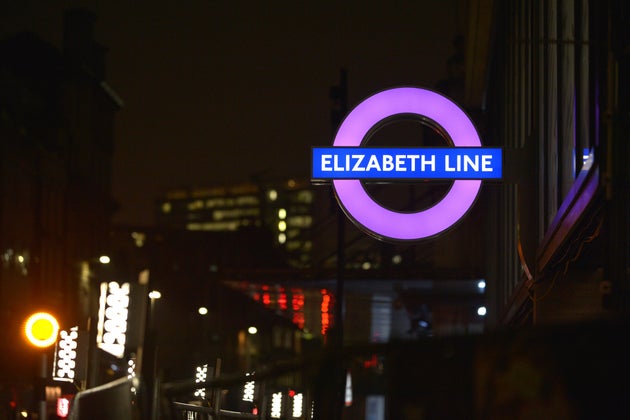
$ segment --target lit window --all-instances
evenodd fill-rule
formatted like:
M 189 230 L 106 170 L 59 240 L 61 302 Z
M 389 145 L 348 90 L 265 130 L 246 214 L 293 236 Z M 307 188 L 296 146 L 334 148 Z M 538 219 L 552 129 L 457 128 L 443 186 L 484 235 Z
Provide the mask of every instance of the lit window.
M 313 200 L 313 195 L 312 191 L 307 190 L 303 190 L 298 193 L 297 198 L 298 202 L 305 203 L 311 203 Z
M 163 213 L 170 213 L 172 209 L 172 206 L 170 202 L 164 202 L 161 207 Z
M 270 201 L 275 201 L 278 197 L 277 191 L 275 190 L 269 190 L 268 193 L 268 197 Z
M 278 224 L 278 230 L 282 232 L 286 231 L 287 225 L 285 221 L 279 221 Z
M 136 248 L 137 247 L 141 247 L 143 246 L 146 239 L 146 235 L 143 233 L 137 232 L 133 232 L 131 235 L 132 239 L 134 240 Z
M 307 215 L 303 215 L 301 216 L 295 216 L 290 218 L 289 222 L 291 226 L 300 227 L 304 228 L 309 227 L 312 225 L 312 217 Z
M 204 207 L 204 202 L 201 200 L 195 200 L 188 203 L 188 210 L 193 211 L 201 209 Z
M 287 238 L 285 233 L 280 233 L 278 236 L 278 241 L 280 244 L 284 244 L 286 242 Z
M 287 215 L 287 213 L 286 209 L 282 208 L 278 210 L 278 215 L 279 219 L 285 219 Z

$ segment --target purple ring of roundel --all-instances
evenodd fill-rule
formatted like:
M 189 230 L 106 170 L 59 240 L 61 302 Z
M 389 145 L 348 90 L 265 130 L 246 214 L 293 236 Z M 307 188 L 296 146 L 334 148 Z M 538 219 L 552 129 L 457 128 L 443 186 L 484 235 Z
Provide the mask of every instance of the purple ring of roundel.
M 400 240 L 417 240 L 437 235 L 450 227 L 463 217 L 474 203 L 481 186 L 481 180 L 455 180 L 449 192 L 438 202 L 428 209 L 411 213 L 401 213 L 384 208 L 370 197 L 359 180 L 332 180 L 338 200 L 347 214 L 359 224 L 376 236 Z M 439 124 L 448 134 L 456 147 L 482 147 L 480 138 L 472 122 L 464 111 L 449 99 L 433 91 L 411 87 L 401 87 L 380 92 L 366 99 L 350 112 L 339 128 L 333 146 L 359 146 L 371 128 L 384 119 L 397 114 L 415 114 L 427 117 Z

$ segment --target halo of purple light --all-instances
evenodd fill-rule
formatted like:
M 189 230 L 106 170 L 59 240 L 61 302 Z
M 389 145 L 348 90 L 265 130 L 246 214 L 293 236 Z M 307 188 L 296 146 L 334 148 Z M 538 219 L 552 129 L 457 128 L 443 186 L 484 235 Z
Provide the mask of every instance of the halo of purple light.
M 338 201 L 349 217 L 375 237 L 399 240 L 417 240 L 437 235 L 450 227 L 465 215 L 475 201 L 481 186 L 481 180 L 456 180 L 447 194 L 441 200 L 431 207 L 421 211 L 410 213 L 397 212 L 384 208 L 370 197 L 359 180 L 333 180 L 333 184 Z M 456 104 L 449 99 L 433 91 L 414 87 L 401 87 L 383 91 L 367 98 L 350 112 L 339 128 L 333 146 L 361 146 L 363 140 L 371 128 L 384 119 L 397 114 L 415 114 L 430 118 L 441 126 L 448 134 L 456 147 L 482 147 L 480 138 L 472 122 L 464 111 Z

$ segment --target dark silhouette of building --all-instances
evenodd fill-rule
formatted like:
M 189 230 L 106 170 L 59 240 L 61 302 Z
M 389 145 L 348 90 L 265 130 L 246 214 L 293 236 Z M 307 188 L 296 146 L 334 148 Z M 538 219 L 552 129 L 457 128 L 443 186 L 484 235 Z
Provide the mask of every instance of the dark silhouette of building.
M 32 377 L 34 367 L 24 359 L 29 355 L 20 329 L 27 315 L 37 310 L 47 310 L 55 314 L 63 326 L 76 325 L 85 328 L 89 311 L 90 280 L 82 265 L 93 261 L 102 253 L 109 233 L 109 220 L 115 208 L 110 189 L 113 142 L 113 118 L 123 103 L 105 80 L 105 49 L 94 41 L 92 30 L 95 17 L 89 13 L 72 9 L 65 14 L 64 43 L 61 52 L 30 33 L 19 33 L 0 41 L 0 259 L 0 322 L 3 326 L 0 337 L 5 355 L 2 359 L 2 382 L 19 382 Z

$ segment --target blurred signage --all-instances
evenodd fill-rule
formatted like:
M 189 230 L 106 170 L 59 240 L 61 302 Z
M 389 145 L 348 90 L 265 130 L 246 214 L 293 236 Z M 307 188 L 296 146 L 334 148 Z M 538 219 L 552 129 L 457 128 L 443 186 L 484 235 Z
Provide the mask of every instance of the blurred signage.
M 107 283 L 101 283 L 101 291 L 99 303 L 99 310 L 97 330 L 97 346 L 107 352 L 119 358 L 124 357 L 127 331 L 127 322 L 129 310 L 130 296 L 130 284 L 126 283 L 120 284 L 116 282 L 111 282 Z
M 382 91 L 365 99 L 347 115 L 337 131 L 332 148 L 314 148 L 312 156 L 312 180 L 332 180 L 337 200 L 344 211 L 357 226 L 367 233 L 380 240 L 410 241 L 428 238 L 439 234 L 450 228 L 466 214 L 476 200 L 483 179 L 498 179 L 502 177 L 502 150 L 483 148 L 475 126 L 464 111 L 447 97 L 430 90 L 412 87 L 402 87 Z M 435 179 L 454 179 L 451 188 L 443 198 L 428 209 L 415 212 L 400 212 L 391 210 L 374 201 L 361 183 L 366 180 Z M 452 143 L 454 147 L 446 148 L 386 148 L 380 149 L 363 147 L 371 136 L 383 123 L 409 117 L 411 115 L 435 125 Z
M 53 371 L 52 379 L 57 381 L 74 382 L 86 380 L 87 344 L 86 332 L 78 330 L 78 327 L 72 327 L 69 331 L 63 330 L 59 333 L 59 338 L 57 342 L 54 356 Z
M 72 395 L 64 395 L 58 398 L 57 397 L 57 402 L 56 413 L 59 418 L 67 418 L 69 415 L 71 402 L 72 400 Z

